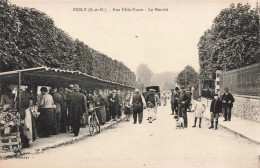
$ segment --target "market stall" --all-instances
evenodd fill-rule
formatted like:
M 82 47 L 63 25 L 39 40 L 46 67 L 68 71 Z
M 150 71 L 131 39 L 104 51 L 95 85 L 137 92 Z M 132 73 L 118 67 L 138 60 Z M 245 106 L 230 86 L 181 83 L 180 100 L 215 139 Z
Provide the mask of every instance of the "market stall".
M 15 86 L 17 93 L 15 93 L 15 98 L 13 98 L 13 103 L 11 107 L 5 105 L 4 103 L 0 105 L 0 114 L 6 114 L 2 116 L 5 119 L 7 115 L 13 121 L 1 120 L 1 136 L 1 140 L 5 140 L 0 142 L 1 149 L 0 150 L 1 152 L 13 150 L 18 152 L 21 147 L 21 143 L 20 139 L 22 135 L 20 133 L 22 132 L 27 138 L 31 143 L 35 136 L 35 125 L 34 120 L 36 120 L 39 115 L 38 108 L 36 101 L 32 98 L 26 97 L 27 95 L 26 90 L 22 90 L 23 86 L 29 86 L 33 89 L 34 98 L 38 97 L 37 96 L 37 86 L 56 86 L 65 88 L 72 84 L 76 83 L 80 85 L 82 89 L 106 89 L 119 88 L 125 90 L 132 90 L 135 88 L 128 86 L 115 82 L 104 80 L 97 77 L 94 77 L 79 71 L 72 71 L 53 68 L 43 67 L 38 67 L 34 68 L 6 72 L 0 73 L 0 80 L 1 88 L 7 88 L 6 90 L 10 89 L 10 86 Z M 24 100 L 24 95 L 26 98 L 27 103 Z M 13 136 L 16 136 L 17 141 L 13 140 L 16 138 Z M 1 96 L 3 95 L 3 91 L 1 91 Z M 11 143 L 11 138 L 14 142 Z M 6 147 L 8 143 L 9 147 Z M 9 139 L 8 141 L 5 139 Z M 26 117 L 22 116 L 25 115 Z

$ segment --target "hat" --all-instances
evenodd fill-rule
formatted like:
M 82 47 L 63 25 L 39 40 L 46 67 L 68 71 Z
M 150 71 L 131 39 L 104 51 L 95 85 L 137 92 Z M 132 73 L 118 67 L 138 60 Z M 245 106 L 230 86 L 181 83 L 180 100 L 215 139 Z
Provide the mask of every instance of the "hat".
M 224 91 L 229 90 L 227 86 L 225 89 L 226 90 Z
M 139 92 L 140 90 L 139 89 L 135 89 L 134 93 L 135 92 Z
M 112 93 L 117 93 L 117 91 L 115 90 L 113 90 Z
M 79 85 L 77 84 L 75 84 L 73 88 L 73 90 L 80 90 Z
M 215 93 L 214 96 L 218 96 L 219 95 Z
M 75 85 L 71 84 L 70 83 L 69 88 L 73 88 L 74 86 Z
M 177 87 L 175 87 L 175 90 L 179 90 L 179 88 Z

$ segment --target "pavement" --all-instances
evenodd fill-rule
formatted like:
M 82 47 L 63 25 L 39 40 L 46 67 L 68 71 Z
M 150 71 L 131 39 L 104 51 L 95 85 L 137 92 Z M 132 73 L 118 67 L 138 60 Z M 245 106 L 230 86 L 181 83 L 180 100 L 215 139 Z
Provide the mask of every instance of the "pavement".
M 240 136 L 258 145 L 260 145 L 260 124 L 256 122 L 239 118 L 233 115 L 232 114 L 231 121 L 225 121 L 224 123 L 224 117 L 220 117 L 219 120 L 219 126 Z M 204 113 L 204 118 L 208 120 L 210 120 L 210 108 L 211 100 L 208 100 L 204 98 L 202 98 L 202 103 L 203 101 L 207 108 L 205 112 Z M 193 101 L 195 101 L 194 99 Z
M 41 153 L 46 150 L 74 143 L 84 139 L 88 139 L 89 135 L 88 127 L 85 128 L 80 128 L 80 132 L 78 137 L 74 137 L 72 133 L 62 133 L 58 135 L 54 135 L 48 138 L 38 138 L 37 140 L 30 144 L 30 146 L 31 147 L 22 149 L 21 153 L 15 153 L 11 152 L 7 153 L 0 153 L 0 159 L 16 157 L 20 155 L 33 154 Z M 224 118 L 219 118 L 219 127 L 220 127 L 230 132 L 248 140 L 253 143 L 259 146 L 260 142 L 260 124 L 256 122 L 242 119 L 235 116 L 232 116 L 231 121 L 229 122 L 223 122 Z M 210 120 L 210 113 L 209 109 L 211 101 L 212 100 L 207 100 L 203 98 L 202 100 L 205 104 L 207 107 L 206 111 L 204 113 L 204 117 L 206 120 Z M 120 122 L 124 119 L 124 115 L 122 118 L 117 121 L 112 121 L 108 122 L 103 126 L 101 126 L 101 131 L 112 127 L 116 124 Z M 193 126 L 193 122 L 190 122 L 189 127 Z M 259 148 L 258 154 L 260 155 L 260 150 Z
M 194 113 L 188 112 L 188 128 L 180 129 L 176 129 L 176 123 L 171 113 L 171 108 L 169 102 L 166 106 L 159 106 L 157 120 L 150 124 L 147 120 L 149 113 L 144 109 L 144 119 L 142 123 L 133 124 L 133 119 L 129 122 L 122 122 L 113 126 L 97 135 L 69 145 L 47 150 L 39 154 L 30 154 L 14 158 L 1 160 L 0 168 L 19 168 L 23 167 L 30 168 L 44 168 L 48 167 L 77 168 L 83 167 L 98 168 L 190 168 L 253 168 L 260 167 L 260 163 L 257 152 L 258 145 L 251 142 L 220 127 L 218 130 L 208 129 L 210 122 L 203 118 L 201 127 L 192 128 L 194 117 Z
M 87 138 L 90 137 L 89 133 L 89 129 L 87 125 L 85 128 L 80 128 L 80 131 L 78 136 L 74 138 L 74 134 L 69 132 L 65 133 L 61 133 L 58 135 L 51 135 L 50 137 L 46 138 L 37 138 L 35 142 L 30 143 L 30 147 L 28 148 L 23 148 L 20 153 L 8 152 L 4 153 L 0 153 L 0 159 L 11 158 L 23 155 L 31 154 L 35 154 L 40 153 L 46 150 L 59 147 L 62 146 L 74 143 L 76 142 Z M 119 119 L 116 121 L 111 120 L 102 126 L 101 127 L 101 132 L 123 121 L 125 118 L 124 113 L 123 116 Z

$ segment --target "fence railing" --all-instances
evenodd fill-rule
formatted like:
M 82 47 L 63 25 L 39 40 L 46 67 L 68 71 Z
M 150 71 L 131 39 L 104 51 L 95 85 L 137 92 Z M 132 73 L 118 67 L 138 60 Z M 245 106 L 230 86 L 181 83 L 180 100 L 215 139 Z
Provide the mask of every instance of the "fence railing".
M 256 64 L 254 64 L 249 66 L 234 70 L 226 72 L 223 72 L 220 76 L 220 91 L 223 91 L 225 87 L 228 87 L 231 93 L 242 95 L 260 96 L 260 63 Z

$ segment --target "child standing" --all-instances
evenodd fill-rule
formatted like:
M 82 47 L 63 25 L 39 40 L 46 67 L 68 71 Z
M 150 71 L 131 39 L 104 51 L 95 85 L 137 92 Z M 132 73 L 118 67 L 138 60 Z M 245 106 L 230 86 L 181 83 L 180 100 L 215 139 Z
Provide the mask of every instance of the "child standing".
M 194 125 L 191 127 L 196 127 L 197 118 L 199 118 L 199 128 L 201 128 L 201 123 L 204 111 L 206 110 L 206 108 L 205 103 L 204 105 L 201 101 L 201 96 L 196 97 L 198 98 L 198 100 L 195 104 L 194 110 L 195 112 L 195 116 Z
M 218 95 L 219 94 L 215 94 L 214 96 L 214 100 L 211 103 L 210 109 L 211 119 L 211 126 L 208 128 L 210 129 L 214 128 L 214 118 L 215 120 L 215 130 L 219 129 L 218 128 L 218 122 L 219 114 L 222 113 L 222 103 Z

